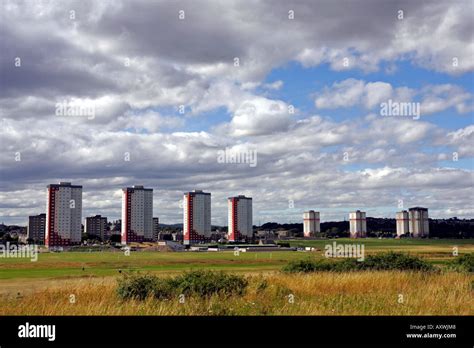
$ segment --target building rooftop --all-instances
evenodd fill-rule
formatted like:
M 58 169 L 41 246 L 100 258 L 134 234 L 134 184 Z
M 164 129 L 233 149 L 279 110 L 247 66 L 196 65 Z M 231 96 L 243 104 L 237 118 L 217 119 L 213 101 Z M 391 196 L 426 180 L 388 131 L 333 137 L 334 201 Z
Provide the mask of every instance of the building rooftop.
M 46 215 L 46 213 L 41 213 L 37 215 L 33 215 L 29 216 L 29 218 L 40 217 L 45 217 Z
M 195 195 L 196 194 L 211 195 L 211 193 L 205 192 L 204 192 L 201 190 L 193 190 L 195 191 L 188 192 L 184 192 L 184 195 L 189 194 Z
M 47 185 L 47 188 L 54 187 L 65 187 L 78 188 L 82 188 L 82 185 L 72 185 L 71 182 L 63 182 L 61 181 L 57 184 L 53 184 Z
M 252 200 L 252 199 L 251 197 L 247 197 L 244 195 L 237 195 L 239 196 L 229 197 L 227 198 L 230 199 L 235 198 L 242 199 L 248 199 Z
M 144 188 L 144 186 L 142 185 L 134 185 L 131 187 L 127 187 L 122 190 L 140 190 L 149 191 L 153 191 L 153 189 L 151 188 Z
M 413 208 L 409 208 L 409 211 L 417 210 L 428 211 L 428 209 L 423 207 L 411 207 Z

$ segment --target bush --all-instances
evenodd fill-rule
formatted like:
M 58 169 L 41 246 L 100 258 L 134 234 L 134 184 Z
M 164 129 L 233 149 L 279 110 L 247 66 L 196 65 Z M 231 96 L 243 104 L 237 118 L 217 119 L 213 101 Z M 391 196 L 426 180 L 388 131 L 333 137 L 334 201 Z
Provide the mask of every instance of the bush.
M 153 294 L 157 284 L 157 278 L 153 276 L 149 275 L 143 275 L 131 273 L 125 273 L 122 278 L 118 280 L 117 292 L 120 297 L 124 299 L 136 299 L 143 300 L 149 296 Z
M 325 261 L 331 264 L 331 270 L 337 272 L 344 272 L 362 270 L 363 268 L 363 263 L 362 261 L 358 261 L 354 258 L 349 258 L 338 262 Z
M 304 260 L 297 260 L 291 261 L 283 268 L 283 272 L 290 273 L 305 273 L 317 271 L 315 270 L 317 261 L 314 261 L 310 259 L 306 259 Z
M 226 274 L 222 272 L 216 272 L 199 270 L 197 271 L 193 271 L 187 272 L 182 275 L 170 280 L 170 283 L 173 288 L 179 290 L 180 293 L 190 295 L 195 294 L 201 296 L 209 296 L 214 294 L 229 295 L 235 294 L 242 295 L 248 285 L 248 281 L 244 277 L 230 274 Z
M 243 295 L 248 285 L 247 279 L 241 276 L 226 274 L 222 272 L 202 271 L 192 271 L 173 278 L 159 278 L 148 274 L 142 275 L 137 273 L 125 274 L 118 281 L 117 294 L 123 299 L 134 299 L 143 300 L 150 296 L 153 296 L 158 299 L 168 299 L 181 294 L 192 295 L 196 295 L 205 297 L 213 295 Z
M 153 291 L 153 296 L 157 299 L 168 299 L 172 298 L 175 294 L 175 291 L 170 283 L 170 279 L 156 278 L 156 282 Z
M 470 254 L 465 254 L 459 257 L 457 257 L 448 265 L 448 269 L 451 269 L 456 271 L 465 272 L 474 272 L 474 253 L 468 253 Z
M 359 268 L 358 262 L 354 259 L 346 259 L 342 261 L 332 261 L 325 259 L 315 260 L 307 259 L 305 260 L 291 261 L 283 268 L 283 272 L 290 273 L 305 273 L 323 271 L 336 271 L 340 272 L 347 271 L 351 271 L 355 270 Z
M 406 270 L 427 271 L 431 271 L 435 269 L 433 265 L 426 261 L 418 257 L 412 256 L 402 253 L 389 252 L 375 255 L 371 255 L 366 258 L 364 262 L 361 262 L 362 266 L 362 269 L 377 270 Z
M 358 261 L 353 258 L 348 258 L 341 261 L 331 261 L 327 259 L 315 260 L 308 259 L 289 262 L 281 271 L 288 273 L 304 273 L 322 271 L 342 272 L 366 270 L 404 270 L 427 271 L 433 271 L 435 268 L 428 262 L 416 257 L 401 253 L 388 252 L 369 256 L 363 261 Z

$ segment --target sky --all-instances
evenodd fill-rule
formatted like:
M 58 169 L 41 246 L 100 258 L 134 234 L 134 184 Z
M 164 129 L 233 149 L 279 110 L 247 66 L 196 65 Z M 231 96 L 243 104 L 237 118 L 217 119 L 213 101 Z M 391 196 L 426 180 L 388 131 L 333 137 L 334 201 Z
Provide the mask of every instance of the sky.
M 121 188 L 138 184 L 154 189 L 154 214 L 163 223 L 182 223 L 182 192 L 200 189 L 212 193 L 212 224 L 227 225 L 227 197 L 242 194 L 253 197 L 254 225 L 269 222 L 301 222 L 303 210 L 320 210 L 322 222 L 347 219 L 349 212 L 360 208 L 372 217 L 394 217 L 397 211 L 414 206 L 427 207 L 432 218 L 474 218 L 473 200 L 474 166 L 474 1 L 394 1 L 390 0 L 286 1 L 202 1 L 104 1 L 2 0 L 0 14 L 0 222 L 26 225 L 28 216 L 45 212 L 46 185 L 66 180 L 83 187 L 83 217 L 102 213 L 111 220 L 121 218 Z M 235 163 L 219 156 L 222 152 L 244 158 L 246 154 L 256 154 L 256 163 Z M 406 115 L 399 115 L 393 107 L 411 106 Z

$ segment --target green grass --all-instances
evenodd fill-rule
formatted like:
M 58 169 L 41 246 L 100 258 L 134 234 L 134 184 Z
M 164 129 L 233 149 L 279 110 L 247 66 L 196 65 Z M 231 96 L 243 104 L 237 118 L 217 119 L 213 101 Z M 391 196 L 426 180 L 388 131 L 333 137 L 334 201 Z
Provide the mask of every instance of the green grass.
M 194 269 L 225 270 L 241 272 L 278 271 L 289 261 L 304 259 L 310 255 L 316 258 L 323 258 L 325 244 L 331 244 L 335 241 L 339 244 L 350 243 L 364 243 L 366 255 L 389 250 L 405 252 L 423 257 L 434 263 L 442 265 L 448 264 L 453 258 L 452 251 L 454 246 L 459 247 L 459 254 L 474 252 L 474 240 L 424 240 L 404 239 L 400 240 L 388 239 L 336 239 L 338 240 L 295 240 L 289 241 L 292 246 L 310 246 L 321 250 L 309 253 L 305 252 L 255 252 L 241 253 L 236 257 L 232 251 L 217 252 L 133 252 L 128 257 L 121 251 L 83 252 L 39 253 L 37 262 L 32 262 L 28 259 L 0 258 L 0 285 L 10 280 L 23 279 L 80 278 L 88 276 L 99 277 L 116 276 L 119 270 L 141 270 L 156 273 L 171 273 Z
M 37 262 L 32 262 L 27 259 L 2 259 L 0 266 L 0 279 L 31 278 L 76 277 L 89 275 L 96 276 L 106 276 L 117 275 L 119 270 L 144 270 L 154 272 L 169 272 L 196 269 L 233 270 L 237 271 L 268 270 L 276 270 L 289 260 L 302 257 L 303 253 L 288 252 L 240 253 L 239 257 L 230 252 L 215 252 L 203 253 L 187 252 L 171 253 L 149 252 L 132 252 L 129 257 L 119 252 L 100 252 L 94 253 L 72 252 L 65 252 L 61 253 L 44 253 L 40 254 Z

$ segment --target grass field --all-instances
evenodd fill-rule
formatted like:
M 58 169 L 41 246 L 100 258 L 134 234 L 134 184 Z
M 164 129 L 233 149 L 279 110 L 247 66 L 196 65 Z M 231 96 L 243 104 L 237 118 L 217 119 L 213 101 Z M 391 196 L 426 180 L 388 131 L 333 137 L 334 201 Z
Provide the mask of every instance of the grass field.
M 292 246 L 310 246 L 317 249 L 312 252 L 255 252 L 241 253 L 237 256 L 232 252 L 132 252 L 128 257 L 122 252 L 82 252 L 40 253 L 37 262 L 32 262 L 28 259 L 0 258 L 0 315 L 11 314 L 111 314 L 193 314 L 197 315 L 214 314 L 321 314 L 325 315 L 352 314 L 385 314 L 389 315 L 418 314 L 426 315 L 433 314 L 474 314 L 472 275 L 452 272 L 443 272 L 436 274 L 425 274 L 406 272 L 369 272 L 336 274 L 324 273 L 305 275 L 283 275 L 278 271 L 290 260 L 308 258 L 322 258 L 325 245 L 334 240 L 299 241 L 290 241 Z M 151 299 L 145 302 L 119 301 L 115 293 L 116 279 L 125 270 L 137 270 L 165 276 L 172 275 L 189 269 L 210 269 L 241 273 L 251 277 L 250 289 L 245 296 L 223 301 L 219 298 L 201 299 L 189 299 L 184 305 L 174 301 L 159 301 Z M 338 239 L 337 243 L 364 243 L 366 255 L 389 250 L 407 252 L 421 257 L 440 266 L 453 259 L 453 248 L 457 247 L 460 254 L 474 252 L 474 240 L 406 240 L 366 239 L 362 240 Z M 270 286 L 261 292 L 256 290 L 264 277 Z M 291 293 L 295 296 L 295 303 L 287 303 L 287 296 Z M 69 297 L 73 293 L 77 301 L 73 304 L 69 303 Z M 399 294 L 404 295 L 405 303 L 397 303 Z

